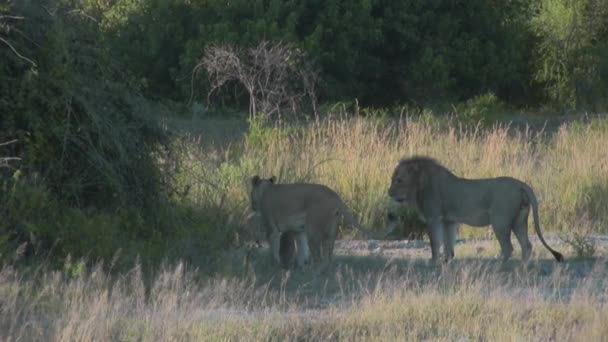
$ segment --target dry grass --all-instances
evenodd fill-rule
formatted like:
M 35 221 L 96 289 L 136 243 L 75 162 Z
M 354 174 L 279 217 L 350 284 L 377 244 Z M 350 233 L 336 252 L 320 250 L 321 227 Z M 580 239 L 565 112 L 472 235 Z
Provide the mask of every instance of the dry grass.
M 183 183 L 193 184 L 189 198 L 195 203 L 205 206 L 208 202 L 221 203 L 226 211 L 238 214 L 238 224 L 242 226 L 244 214 L 248 209 L 247 193 L 250 177 L 256 174 L 263 176 L 277 175 L 281 182 L 307 181 L 325 184 L 337 191 L 358 216 L 362 223 L 379 230 L 384 226 L 384 215 L 389 202 L 386 194 L 394 166 L 402 158 L 416 154 L 431 155 L 459 175 L 470 178 L 491 177 L 506 175 L 518 178 L 530 184 L 534 188 L 540 203 L 541 225 L 545 231 L 560 232 L 584 231 L 589 232 L 608 232 L 608 121 L 598 119 L 585 124 L 575 123 L 563 124 L 554 134 L 536 133 L 529 130 L 517 130 L 503 124 L 488 128 L 464 127 L 457 123 L 422 119 L 385 120 L 364 118 L 348 119 L 329 119 L 298 125 L 279 125 L 267 128 L 256 122 L 252 125 L 243 142 L 234 142 L 227 148 L 212 147 L 198 140 L 195 149 L 191 143 L 186 159 L 189 167 L 182 175 Z
M 608 334 L 608 265 L 601 259 L 571 259 L 561 266 L 545 259 L 540 244 L 534 244 L 537 254 L 531 264 L 523 267 L 517 258 L 505 267 L 478 251 L 459 245 L 456 260 L 442 269 L 427 266 L 428 255 L 412 258 L 340 254 L 329 276 L 316 277 L 306 273 L 276 275 L 264 262 L 247 263 L 248 253 L 242 253 L 226 268 L 242 277 L 207 276 L 182 264 L 162 267 L 146 282 L 138 265 L 125 273 L 110 276 L 100 265 L 86 270 L 84 264 L 69 264 L 63 272 L 40 267 L 35 271 L 16 270 L 9 265 L 0 269 L 0 340 L 97 341 L 248 341 L 271 340 L 465 340 L 498 341 L 603 340 Z M 236 229 L 244 224 L 248 209 L 247 192 L 250 176 L 276 174 L 282 182 L 305 181 L 324 183 L 338 191 L 364 223 L 380 230 L 388 201 L 386 192 L 393 167 L 403 157 L 421 153 L 435 157 L 459 175 L 469 177 L 514 176 L 531 184 L 539 197 L 543 230 L 568 233 L 579 230 L 587 233 L 608 232 L 608 126 L 605 121 L 563 125 L 553 136 L 512 130 L 503 125 L 487 129 L 467 129 L 453 123 L 444 124 L 425 119 L 382 120 L 381 119 L 329 119 L 296 126 L 277 125 L 268 129 L 254 123 L 244 140 L 223 148 L 199 139 L 185 140 L 184 168 L 177 183 L 190 191 L 178 195 L 194 205 L 217 210 L 218 230 Z
M 558 266 L 553 263 L 541 262 L 524 267 L 520 265 L 505 269 L 486 259 L 457 262 L 440 269 L 426 266 L 422 261 L 377 267 L 369 264 L 373 270 L 360 266 L 362 261 L 344 259 L 331 276 L 316 278 L 302 273 L 262 282 L 252 273 L 242 279 L 220 278 L 200 280 L 195 270 L 188 270 L 182 265 L 161 268 L 147 288 L 138 267 L 113 280 L 99 266 L 71 277 L 64 272 L 39 271 L 35 276 L 27 276 L 7 266 L 0 271 L 0 340 L 91 341 L 235 341 L 284 340 L 471 340 L 598 341 L 608 336 L 608 328 L 605 323 L 608 318 L 607 264 L 600 261 Z

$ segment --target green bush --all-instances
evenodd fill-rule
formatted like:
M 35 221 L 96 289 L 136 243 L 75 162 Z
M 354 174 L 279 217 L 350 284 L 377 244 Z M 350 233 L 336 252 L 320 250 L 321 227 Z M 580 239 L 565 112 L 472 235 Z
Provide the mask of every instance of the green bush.
M 328 101 L 359 99 L 363 105 L 376 105 L 383 106 L 407 102 L 423 104 L 453 100 L 459 101 L 490 91 L 501 97 L 512 99 L 528 97 L 528 35 L 526 25 L 529 14 L 527 1 L 518 1 L 496 4 L 481 0 L 458 2 L 444 0 L 436 1 L 339 0 L 295 3 L 270 1 L 232 1 L 228 4 L 222 1 L 195 2 L 191 6 L 191 16 L 182 17 L 185 26 L 176 30 L 177 42 L 186 28 L 190 28 L 191 17 L 197 18 L 200 23 L 196 33 L 187 39 L 185 52 L 180 57 L 180 79 L 191 73 L 208 45 L 229 44 L 244 47 L 254 46 L 262 40 L 276 41 L 280 40 L 299 46 L 320 65 L 324 86 L 319 89 L 319 98 Z M 195 84 L 196 93 L 206 94 L 206 83 Z M 239 93 L 235 92 L 224 99 L 230 103 L 238 102 Z M 182 82 L 184 95 L 189 97 L 191 89 L 189 82 Z
M 185 260 L 210 269 L 209 260 L 233 241 L 235 229 L 226 229 L 229 225 L 228 216 L 222 208 L 198 208 L 191 205 L 168 204 L 154 215 L 154 220 L 138 207 L 124 207 L 112 212 L 108 212 L 95 209 L 83 209 L 68 207 L 53 194 L 45 185 L 34 181 L 22 179 L 18 171 L 11 179 L 2 182 L 0 190 L 0 214 L 3 218 L 0 222 L 0 259 L 12 256 L 21 245 L 27 261 L 32 258 L 47 258 L 58 267 L 67 256 L 77 259 L 83 258 L 89 262 L 104 261 L 108 263 L 112 260 L 114 269 L 122 269 L 131 266 L 138 256 L 147 267 L 156 267 L 163 260 Z
M 534 75 L 534 80 L 539 83 L 548 99 L 559 105 L 574 108 L 591 105 L 599 101 L 605 102 L 600 94 L 605 94 L 608 87 L 608 67 L 606 60 L 608 53 L 608 3 L 600 0 L 543 0 L 538 2 L 535 14 L 530 21 L 530 25 L 538 40 L 538 44 L 535 46 L 536 64 Z
M 53 255 L 63 257 L 69 254 L 77 256 L 89 256 L 93 258 L 105 258 L 109 260 L 120 246 L 124 232 L 119 229 L 124 218 L 119 215 L 104 214 L 65 207 L 43 184 L 33 181 L 23 180 L 17 172 L 11 179 L 2 183 L 2 191 L 0 197 L 3 219 L 0 223 L 0 233 L 4 239 L 0 252 L 5 256 L 22 244 L 27 243 L 27 254 L 39 253 L 44 254 L 52 250 Z
M 45 2 L 49 7 L 58 6 L 55 12 L 47 12 L 40 3 L 18 2 L 11 7 L 11 13 L 28 18 L 27 22 L 16 22 L 10 38 L 14 47 L 38 64 L 35 71 L 9 50 L 1 50 L 0 71 L 9 79 L 1 84 L 0 101 L 0 140 L 19 139 L 17 156 L 22 157 L 21 169 L 27 175 L 37 174 L 44 179 L 50 190 L 72 205 L 116 208 L 125 205 L 142 207 L 153 204 L 159 193 L 159 174 L 153 154 L 166 139 L 160 128 L 137 109 L 135 89 L 129 88 L 129 79 L 124 77 L 119 66 L 112 63 L 112 57 L 103 44 L 104 38 L 96 23 L 64 6 L 59 2 L 50 0 Z
M 608 85 L 608 38 L 608 7 L 603 0 L 522 0 L 495 2 L 480 0 L 459 1 L 445 0 L 430 1 L 342 0 L 303 2 L 267 0 L 245 1 L 118 0 L 105 2 L 90 1 L 70 2 L 99 21 L 113 58 L 125 66 L 124 72 L 132 74 L 134 81 L 148 97 L 179 100 L 189 99 L 192 90 L 191 73 L 208 46 L 227 44 L 244 48 L 255 46 L 262 40 L 288 43 L 303 49 L 321 68 L 321 78 L 325 82 L 318 92 L 320 101 L 347 101 L 358 98 L 362 105 L 385 106 L 404 102 L 427 106 L 439 103 L 461 102 L 490 92 L 509 104 L 527 105 L 554 104 L 571 106 L 605 104 L 603 96 Z M 221 105 L 247 107 L 247 95 L 236 88 L 221 94 Z M 207 93 L 208 84 L 201 78 L 194 82 L 195 93 L 200 96 Z
M 467 122 L 472 122 L 474 123 L 482 121 L 492 121 L 487 119 L 489 119 L 505 112 L 504 104 L 492 93 L 488 93 L 483 95 L 477 96 L 455 106 L 456 114 L 458 118 Z
M 120 248 L 144 254 L 147 241 L 157 241 L 167 236 L 154 236 L 157 231 L 170 232 L 170 226 L 159 227 L 159 208 L 167 205 L 165 193 L 169 184 L 161 172 L 162 160 L 166 159 L 168 135 L 143 112 L 137 89 L 113 57 L 97 21 L 81 12 L 82 8 L 67 6 L 69 1 L 15 1 L 1 10 L 9 16 L 25 18 L 11 22 L 6 38 L 19 55 L 10 49 L 0 49 L 0 114 L 0 141 L 18 139 L 17 143 L 10 145 L 7 154 L 21 158 L 21 163 L 12 165 L 18 168 L 13 177 L 0 179 L 0 207 L 4 212 L 1 232 L 3 254 L 25 242 L 41 253 L 51 250 L 58 256 L 72 255 L 108 259 Z M 23 57 L 35 62 L 35 67 Z M 145 245 L 138 249 L 136 242 Z

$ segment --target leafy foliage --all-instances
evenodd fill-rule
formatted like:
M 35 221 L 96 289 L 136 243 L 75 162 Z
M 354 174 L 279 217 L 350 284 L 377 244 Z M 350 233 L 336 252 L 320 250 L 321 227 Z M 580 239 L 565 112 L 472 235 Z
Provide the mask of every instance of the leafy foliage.
M 537 65 L 533 79 L 543 85 L 547 97 L 558 104 L 574 107 L 580 104 L 588 104 L 601 98 L 601 93 L 606 93 L 608 83 L 606 58 L 608 51 L 607 34 L 608 24 L 608 2 L 596 0 L 544 0 L 538 2 L 537 9 L 530 22 L 533 31 L 540 41 L 536 47 L 536 61 Z
M 488 93 L 483 95 L 472 98 L 456 106 L 457 117 L 471 123 L 477 123 L 487 118 L 502 112 L 504 112 L 504 106 L 496 96 L 492 93 Z
M 0 74 L 4 80 L 0 84 L 0 141 L 19 140 L 8 147 L 10 154 L 21 158 L 17 173 L 12 170 L 1 179 L 0 205 L 3 209 L 1 230 L 3 252 L 25 242 L 46 252 L 53 246 L 59 256 L 70 254 L 95 258 L 109 258 L 117 249 L 131 247 L 138 241 L 151 241 L 163 235 L 158 208 L 166 204 L 164 194 L 167 189 L 158 159 L 164 155 L 168 138 L 165 132 L 143 113 L 137 89 L 124 74 L 108 48 L 106 39 L 96 20 L 68 3 L 49 0 L 41 2 L 20 1 L 8 4 L 4 9 L 11 17 L 22 18 L 11 25 L 6 37 L 19 55 L 9 48 L 0 50 Z M 35 62 L 35 68 L 19 54 Z M 131 249 L 146 254 L 145 248 Z
M 416 1 L 359 0 L 299 1 L 260 0 L 252 1 L 117 0 L 101 4 L 94 2 L 86 7 L 90 12 L 98 13 L 112 49 L 134 75 L 147 96 L 184 100 L 190 96 L 190 74 L 208 47 L 227 45 L 250 49 L 262 41 L 281 42 L 299 47 L 320 67 L 324 86 L 319 93 L 319 101 L 360 100 L 362 105 L 383 106 L 407 102 L 421 105 L 464 101 L 491 92 L 504 102 L 523 105 L 537 105 L 543 100 L 551 103 L 591 105 L 602 101 L 601 92 L 606 89 L 606 35 L 608 31 L 606 3 L 600 0 L 487 1 L 483 0 L 457 1 L 448 0 Z M 247 93 L 221 94 L 226 103 L 247 106 Z M 202 99 L 208 91 L 208 84 L 201 79 L 196 86 Z
M 0 68 L 8 78 L 2 85 L 2 99 L 0 111 L 4 113 L 0 122 L 3 138 L 15 138 L 21 141 L 19 154 L 24 156 L 21 167 L 29 175 L 38 173 L 56 194 L 69 202 L 83 207 L 91 205 L 104 207 L 111 203 L 115 207 L 126 205 L 144 206 L 158 194 L 159 175 L 152 158 L 157 144 L 164 139 L 162 131 L 138 112 L 133 93 L 128 90 L 128 79 L 122 78 L 120 68 L 114 64 L 108 51 L 96 43 L 105 41 L 96 24 L 87 17 L 64 7 L 58 7 L 53 14 L 48 12 L 43 7 L 20 2 L 13 9 L 26 19 L 17 26 L 12 37 L 16 48 L 36 62 L 39 67 L 34 71 L 23 61 L 4 51 Z

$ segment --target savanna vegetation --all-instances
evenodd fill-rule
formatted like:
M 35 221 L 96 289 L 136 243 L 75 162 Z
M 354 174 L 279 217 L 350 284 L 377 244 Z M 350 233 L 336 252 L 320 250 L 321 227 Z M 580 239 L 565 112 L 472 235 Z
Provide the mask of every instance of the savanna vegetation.
M 111 0 L 0 0 L 0 260 L 0 335 L 3 339 L 106 340 L 296 339 L 491 339 L 595 339 L 605 335 L 605 264 L 589 259 L 558 267 L 541 261 L 530 268 L 501 270 L 492 263 L 463 261 L 444 269 L 426 269 L 420 264 L 343 256 L 336 271 L 326 282 L 303 275 L 275 275 L 245 244 L 252 238 L 248 223 L 248 186 L 251 175 L 276 175 L 281 182 L 306 181 L 324 183 L 338 192 L 363 224 L 379 232 L 386 226 L 387 191 L 393 166 L 403 155 L 430 154 L 459 175 L 469 177 L 514 176 L 532 185 L 539 199 L 541 222 L 545 234 L 562 237 L 568 257 L 601 255 L 586 236 L 608 232 L 608 120 L 604 118 L 608 95 L 608 3 L 601 0 L 430 1 L 342 0 L 321 1 Z M 462 226 L 459 237 L 483 237 L 486 231 Z M 341 231 L 341 239 L 357 237 L 355 232 Z M 415 222 L 414 212 L 405 212 L 405 221 Z M 544 257 L 540 245 L 535 244 L 536 257 Z

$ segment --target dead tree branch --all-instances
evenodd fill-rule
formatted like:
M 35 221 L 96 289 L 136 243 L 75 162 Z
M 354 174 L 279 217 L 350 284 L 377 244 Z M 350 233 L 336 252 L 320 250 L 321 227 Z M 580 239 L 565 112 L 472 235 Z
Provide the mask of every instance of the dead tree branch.
M 20 54 L 18 50 L 6 39 L 0 36 L 0 41 L 10 48 L 13 53 L 20 59 L 30 64 L 32 69 L 34 70 L 37 68 L 37 64 L 31 59 Z M 26 18 L 22 17 L 23 16 L 4 15 L 0 15 L 0 28 L 4 28 L 7 34 L 13 26 L 3 21 L 8 20 L 6 19 L 13 20 L 22 20 Z
M 10 42 L 1 37 L 0 36 L 0 41 L 2 42 L 10 48 L 17 57 L 31 64 L 32 68 L 37 68 L 37 64 L 35 62 L 28 58 L 20 54 L 13 46 Z
M 5 146 L 18 142 L 18 139 L 14 139 L 14 140 L 2 143 L 0 143 L 0 147 L 3 146 Z
M 18 157 L 0 157 L 0 168 L 6 168 L 10 167 L 8 162 L 15 161 L 19 161 L 22 159 Z M 0 143 L 0 147 L 7 146 L 15 143 L 19 141 L 16 139 L 6 142 Z
M 260 113 L 268 117 L 281 114 L 282 109 L 289 108 L 295 114 L 302 110 L 302 103 L 307 99 L 310 103 L 313 111 L 316 115 L 316 86 L 319 80 L 318 74 L 307 60 L 305 53 L 300 49 L 281 43 L 274 44 L 264 41 L 255 47 L 247 49 L 237 48 L 229 45 L 221 46 L 214 46 L 207 49 L 202 59 L 194 69 L 192 74 L 193 80 L 198 71 L 202 69 L 206 71 L 210 88 L 207 94 L 207 102 L 211 104 L 211 97 L 232 81 L 244 87 L 249 96 L 249 113 L 250 117 Z

